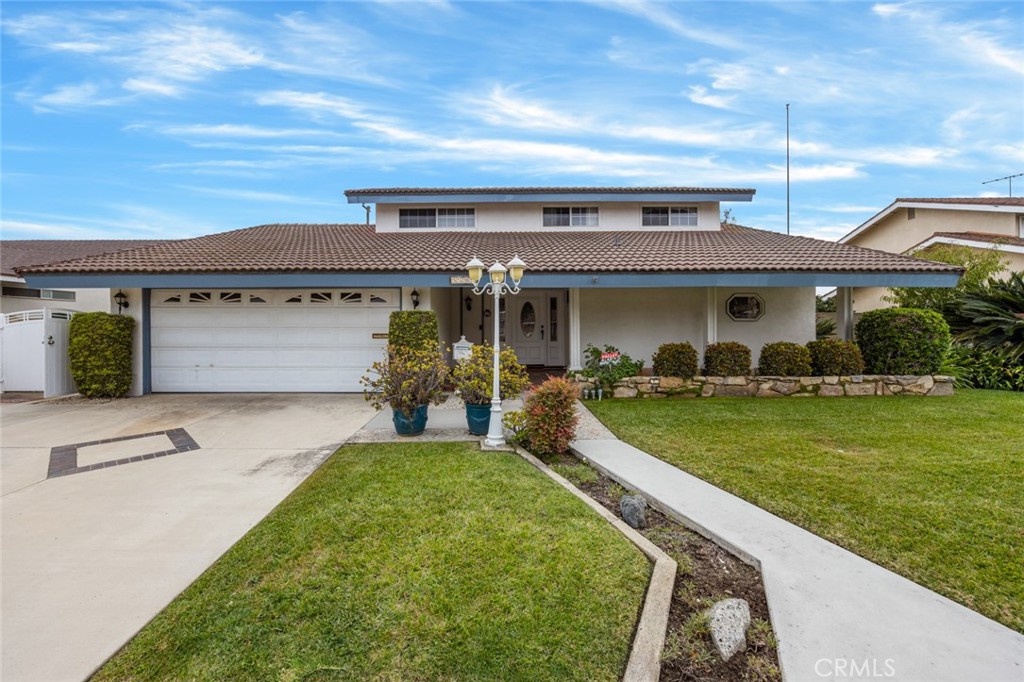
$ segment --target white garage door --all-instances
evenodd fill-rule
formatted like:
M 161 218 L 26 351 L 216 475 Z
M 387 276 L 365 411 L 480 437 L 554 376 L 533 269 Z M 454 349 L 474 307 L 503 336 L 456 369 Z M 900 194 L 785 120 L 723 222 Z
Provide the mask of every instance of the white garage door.
M 152 391 L 159 392 L 356 392 L 362 390 L 359 379 L 384 350 L 390 313 L 399 308 L 399 289 L 352 290 L 348 289 L 282 290 L 204 290 L 153 290 L 151 300 Z

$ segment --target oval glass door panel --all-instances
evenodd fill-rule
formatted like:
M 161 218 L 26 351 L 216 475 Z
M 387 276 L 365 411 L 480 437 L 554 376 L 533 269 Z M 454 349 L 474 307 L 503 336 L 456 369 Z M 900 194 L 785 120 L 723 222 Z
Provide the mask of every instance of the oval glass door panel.
M 522 307 L 520 317 L 520 327 L 524 338 L 531 338 L 536 328 L 536 313 L 532 302 L 526 301 Z

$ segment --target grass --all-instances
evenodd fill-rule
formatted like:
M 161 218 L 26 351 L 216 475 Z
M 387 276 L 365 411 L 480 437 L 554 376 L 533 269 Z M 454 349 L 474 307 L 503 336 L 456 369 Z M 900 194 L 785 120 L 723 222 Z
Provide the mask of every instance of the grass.
M 949 398 L 906 398 L 766 399 L 618 400 L 587 403 L 589 408 L 623 440 L 1004 624 L 1024 633 L 1024 393 L 964 390 Z
M 622 674 L 650 571 L 648 560 L 590 509 L 516 456 L 481 452 L 476 445 L 429 443 L 350 446 L 343 448 L 150 623 L 96 675 L 95 680 L 481 680 L 616 680 Z

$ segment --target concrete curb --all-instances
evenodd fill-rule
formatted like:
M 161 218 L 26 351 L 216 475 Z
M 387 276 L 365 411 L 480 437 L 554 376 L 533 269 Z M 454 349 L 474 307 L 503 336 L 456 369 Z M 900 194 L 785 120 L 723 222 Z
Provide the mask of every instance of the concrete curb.
M 645 537 L 551 469 L 529 452 L 517 446 L 514 452 L 585 503 L 620 532 L 654 563 L 652 573 L 627 665 L 622 682 L 655 682 L 659 679 L 661 656 L 664 645 L 677 567 L 675 561 Z

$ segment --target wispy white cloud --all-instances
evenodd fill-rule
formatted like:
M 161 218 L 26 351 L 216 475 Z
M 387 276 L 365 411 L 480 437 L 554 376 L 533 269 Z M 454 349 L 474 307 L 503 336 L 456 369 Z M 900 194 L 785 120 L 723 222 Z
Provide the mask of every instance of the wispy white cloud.
M 121 103 L 124 99 L 108 96 L 94 83 L 86 82 L 78 84 L 68 84 L 59 86 L 50 92 L 43 94 L 26 91 L 19 92 L 16 99 L 28 103 L 36 112 L 45 112 L 101 106 L 111 106 Z
M 356 120 L 368 118 L 362 106 L 347 98 L 324 92 L 304 92 L 292 90 L 278 90 L 261 94 L 256 97 L 256 103 L 263 106 L 280 106 L 303 112 L 317 119 L 321 119 L 325 116 L 339 117 Z
M 741 42 L 731 37 L 722 28 L 702 25 L 691 17 L 685 16 L 681 10 L 685 10 L 686 5 L 675 6 L 659 2 L 650 2 L 646 0 L 595 0 L 593 4 L 642 18 L 663 29 L 689 40 L 699 43 L 727 49 L 736 49 L 742 46 Z
M 290 194 L 276 192 L 218 187 L 220 188 L 188 185 L 179 185 L 180 188 L 193 192 L 206 195 L 240 200 L 249 202 L 253 201 L 291 204 L 314 205 L 336 205 L 336 202 L 330 203 Z
M 257 139 L 265 138 L 344 137 L 342 134 L 329 130 L 310 128 L 277 128 L 245 124 L 193 124 L 189 125 L 176 125 L 160 127 L 159 132 L 168 135 L 180 137 L 205 139 L 216 138 L 238 139 L 240 138 Z
M 971 21 L 949 18 L 945 10 L 939 6 L 908 3 L 879 3 L 872 6 L 873 13 L 889 21 L 901 20 L 906 30 L 941 48 L 954 51 L 957 57 L 970 59 L 1002 68 L 1017 74 L 1024 74 L 1024 50 L 1020 46 L 1020 27 L 997 20 Z
M 171 97 L 175 97 L 182 94 L 182 90 L 179 86 L 165 82 L 143 78 L 129 78 L 124 81 L 121 86 L 125 90 L 140 94 L 150 94 Z
M 737 96 L 733 94 L 729 96 L 710 94 L 705 86 L 695 85 L 690 87 L 689 99 L 696 104 L 722 109 L 730 109 Z

